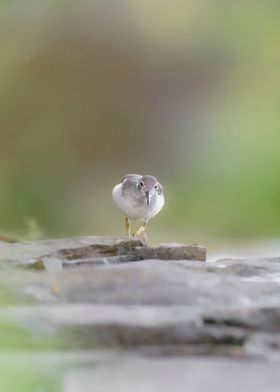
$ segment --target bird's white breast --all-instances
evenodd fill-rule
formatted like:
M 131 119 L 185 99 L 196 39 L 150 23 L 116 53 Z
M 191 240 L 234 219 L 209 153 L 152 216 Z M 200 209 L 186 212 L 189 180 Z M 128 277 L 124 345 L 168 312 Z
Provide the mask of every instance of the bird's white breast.
M 145 198 L 143 195 L 143 203 L 139 203 L 139 200 L 136 199 L 134 193 L 128 193 L 124 194 L 121 183 L 116 185 L 113 189 L 113 199 L 117 205 L 127 217 L 133 220 L 147 220 L 151 218 L 157 214 L 162 208 L 164 204 L 164 199 L 163 195 L 159 195 L 158 193 L 154 193 L 151 197 L 151 201 L 149 205 L 145 202 Z

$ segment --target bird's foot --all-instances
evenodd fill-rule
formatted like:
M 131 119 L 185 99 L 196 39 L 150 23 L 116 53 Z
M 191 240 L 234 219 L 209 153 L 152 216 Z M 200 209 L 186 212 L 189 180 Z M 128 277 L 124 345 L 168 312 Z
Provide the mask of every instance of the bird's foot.
M 134 237 L 141 236 L 141 235 L 145 230 L 146 229 L 142 226 L 140 227 L 139 227 L 135 233 L 133 235 Z
M 137 231 L 132 235 L 135 236 L 141 236 L 142 233 L 145 232 L 146 226 L 147 226 L 147 222 L 143 222 L 145 223 L 137 229 Z

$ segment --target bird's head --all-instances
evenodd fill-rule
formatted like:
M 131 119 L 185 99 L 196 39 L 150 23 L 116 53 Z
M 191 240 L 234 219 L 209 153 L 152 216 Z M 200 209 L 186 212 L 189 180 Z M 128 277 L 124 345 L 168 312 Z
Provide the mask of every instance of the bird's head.
M 155 177 L 148 175 L 144 175 L 139 181 L 137 185 L 138 190 L 145 195 L 147 202 L 148 206 L 150 203 L 150 198 L 156 193 L 160 194 L 162 192 L 162 188 L 158 181 Z

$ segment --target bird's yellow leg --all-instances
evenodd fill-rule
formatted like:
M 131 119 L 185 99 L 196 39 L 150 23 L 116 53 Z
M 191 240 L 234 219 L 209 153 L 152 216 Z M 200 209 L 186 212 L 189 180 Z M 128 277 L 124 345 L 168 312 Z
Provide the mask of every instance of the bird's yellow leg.
M 140 226 L 134 234 L 134 236 L 140 236 L 145 230 L 148 222 L 147 220 L 142 224 L 144 225 Z
M 125 218 L 125 222 L 126 234 L 129 236 L 127 237 L 131 237 L 131 224 L 128 218 L 126 216 Z

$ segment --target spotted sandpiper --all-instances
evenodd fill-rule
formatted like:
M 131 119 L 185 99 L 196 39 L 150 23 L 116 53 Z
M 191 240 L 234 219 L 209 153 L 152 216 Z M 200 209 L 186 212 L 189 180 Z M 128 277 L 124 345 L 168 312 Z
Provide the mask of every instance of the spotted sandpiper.
M 130 238 L 131 234 L 131 220 L 139 220 L 144 222 L 133 235 L 136 236 L 140 236 L 145 231 L 148 221 L 157 214 L 162 208 L 164 204 L 163 188 L 156 178 L 150 175 L 128 174 L 113 188 L 113 200 L 125 215 L 125 226 L 127 234 Z

